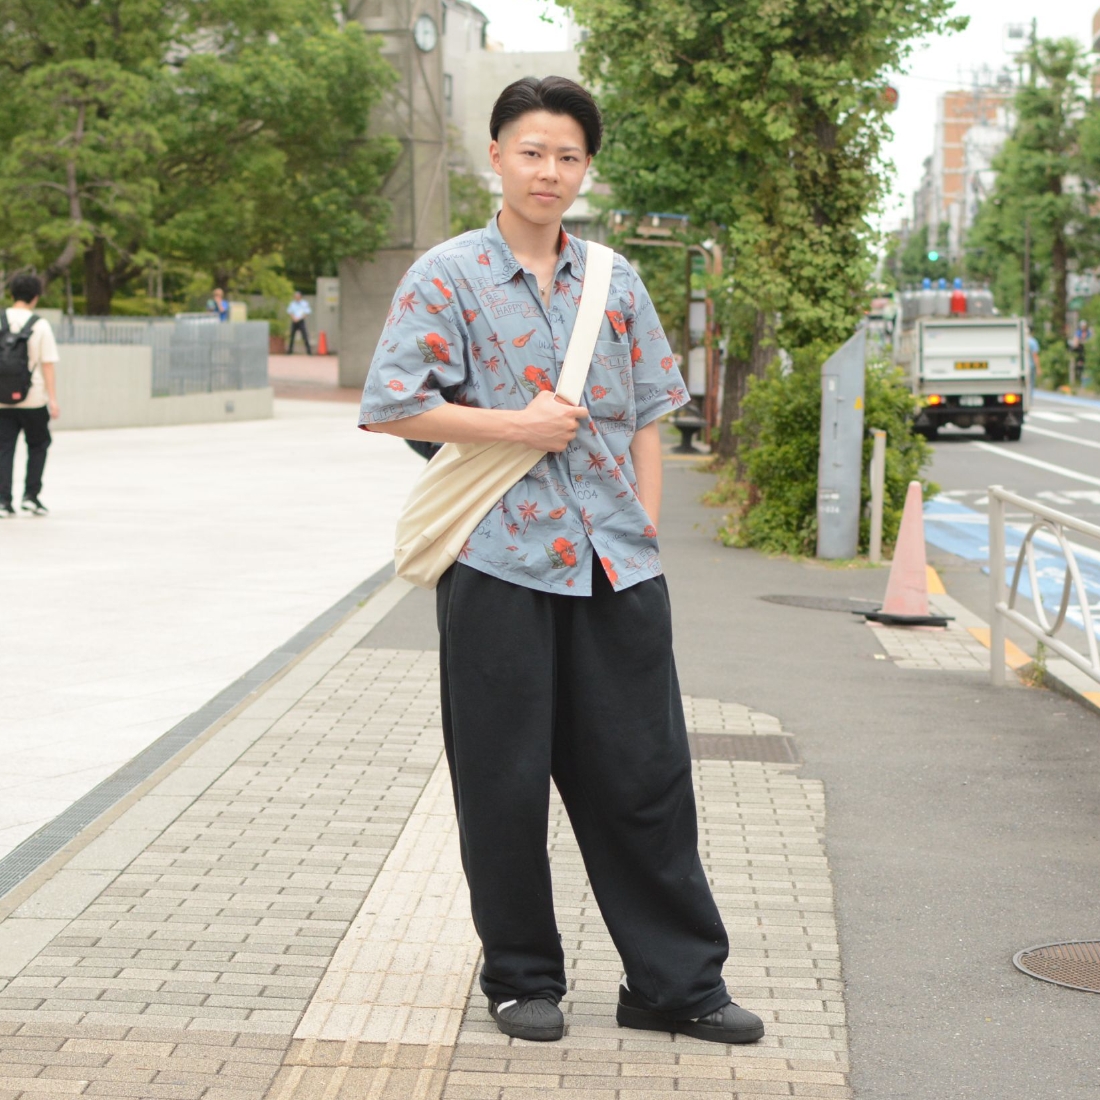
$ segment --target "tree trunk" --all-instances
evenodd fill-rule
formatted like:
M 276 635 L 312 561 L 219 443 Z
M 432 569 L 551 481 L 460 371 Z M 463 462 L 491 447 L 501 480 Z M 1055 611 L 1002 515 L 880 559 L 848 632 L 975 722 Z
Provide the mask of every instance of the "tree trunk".
M 110 313 L 113 290 L 113 281 L 106 260 L 106 247 L 102 238 L 96 237 L 91 246 L 84 252 L 84 286 L 86 302 L 85 311 L 88 316 L 105 316 Z
M 1052 328 L 1056 338 L 1063 342 L 1067 337 L 1067 286 L 1068 270 L 1067 243 L 1064 231 L 1060 228 L 1055 233 L 1052 241 L 1051 256 L 1052 279 L 1051 320 Z
M 734 423 L 741 418 L 743 400 L 747 390 L 749 377 L 763 377 L 765 370 L 775 356 L 774 332 L 775 328 L 775 315 L 763 310 L 757 310 L 754 316 L 752 345 L 748 359 L 731 355 L 727 356 L 725 367 L 719 437 L 716 449 L 719 456 L 726 459 L 738 457 L 739 440 L 733 429 Z

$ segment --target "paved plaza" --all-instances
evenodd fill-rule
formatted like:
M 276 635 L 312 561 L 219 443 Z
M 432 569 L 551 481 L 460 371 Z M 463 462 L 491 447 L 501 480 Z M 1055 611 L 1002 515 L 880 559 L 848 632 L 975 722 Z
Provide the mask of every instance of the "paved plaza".
M 507 1039 L 496 1030 L 478 988 L 479 947 L 470 921 L 440 731 L 433 598 L 386 574 L 394 515 L 421 463 L 400 441 L 356 433 L 349 402 L 318 396 L 324 376 L 295 377 L 300 399 L 278 401 L 275 421 L 190 428 L 58 434 L 46 498 L 56 514 L 0 528 L 25 580 L 14 604 L 29 661 L 0 737 L 6 761 L 1 792 L 10 850 L 250 668 L 270 668 L 238 698 L 192 731 L 0 898 L 0 1100 L 100 1097 L 179 1100 L 526 1100 L 558 1093 L 611 1100 L 670 1100 L 687 1097 L 1094 1098 L 1089 996 L 1032 981 L 1011 968 L 1011 951 L 1040 941 L 1094 935 L 1096 717 L 1067 699 L 1017 683 L 991 690 L 980 616 L 944 594 L 949 630 L 908 632 L 866 625 L 858 617 L 763 601 L 765 595 L 874 598 L 886 584 L 883 571 L 834 569 L 723 549 L 711 537 L 715 517 L 697 503 L 708 476 L 670 454 L 662 541 L 674 607 L 678 661 L 693 754 L 701 853 L 732 941 L 725 977 L 737 1000 L 766 1020 L 761 1043 L 736 1048 L 616 1027 L 614 1013 L 620 970 L 560 802 L 551 801 L 550 856 L 568 973 L 565 1039 L 545 1045 Z

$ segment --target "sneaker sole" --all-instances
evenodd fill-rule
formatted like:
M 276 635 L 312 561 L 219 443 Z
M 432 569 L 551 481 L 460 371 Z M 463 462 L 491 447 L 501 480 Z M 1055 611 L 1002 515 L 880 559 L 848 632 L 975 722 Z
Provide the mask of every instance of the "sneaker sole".
M 756 1042 L 765 1035 L 763 1025 L 738 1030 L 716 1027 L 689 1020 L 685 1021 L 673 1021 L 646 1010 L 618 1004 L 616 1014 L 618 1026 L 642 1030 L 658 1031 L 673 1034 L 680 1034 L 706 1041 L 730 1044 L 740 1044 Z
M 509 1036 L 529 1041 L 541 1042 L 561 1040 L 564 1034 L 564 1022 L 554 1027 L 540 1028 L 512 1023 L 502 1018 L 497 1012 L 495 1006 L 490 1006 L 490 1013 L 501 1032 Z

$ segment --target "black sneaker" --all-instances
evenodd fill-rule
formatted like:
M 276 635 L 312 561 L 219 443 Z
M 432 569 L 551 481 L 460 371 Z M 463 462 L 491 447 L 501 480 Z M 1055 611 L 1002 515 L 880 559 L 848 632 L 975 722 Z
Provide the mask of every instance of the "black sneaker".
M 616 1017 L 619 1026 L 637 1029 L 682 1034 L 706 1041 L 730 1044 L 756 1043 L 764 1034 L 763 1020 L 732 1002 L 700 1018 L 683 1020 L 673 1020 L 644 1007 L 637 995 L 621 984 Z
M 48 510 L 44 504 L 36 497 L 25 497 L 22 502 L 21 509 L 34 515 L 44 516 L 48 514 Z
M 16 513 L 10 501 L 8 502 L 0 502 L 0 519 L 5 519 L 14 517 Z
M 489 1000 L 489 1010 L 500 1031 L 509 1036 L 530 1041 L 553 1041 L 561 1039 L 564 1033 L 564 1016 L 556 1003 L 543 997 L 532 997 L 509 1000 L 498 1003 Z

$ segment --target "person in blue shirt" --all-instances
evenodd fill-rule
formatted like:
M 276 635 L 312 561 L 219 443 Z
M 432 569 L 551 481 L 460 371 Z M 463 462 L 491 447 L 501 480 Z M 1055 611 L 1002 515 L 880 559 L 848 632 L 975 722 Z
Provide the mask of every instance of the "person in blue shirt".
M 288 354 L 293 354 L 295 339 L 298 334 L 302 336 L 307 355 L 312 355 L 311 347 L 305 319 L 311 314 L 311 308 L 308 301 L 304 299 L 300 291 L 295 291 L 292 301 L 287 305 L 286 310 L 291 319 L 291 327 Z
M 545 455 L 487 514 L 437 587 L 443 731 L 474 923 L 483 946 L 481 986 L 501 1032 L 533 1041 L 561 1039 L 565 1025 L 558 1003 L 567 991 L 563 950 L 555 919 L 547 844 L 549 787 L 553 780 L 568 811 L 595 895 L 626 972 L 619 989 L 616 1018 L 620 1026 L 683 1034 L 720 1043 L 753 1043 L 765 1032 L 760 1018 L 733 1003 L 722 978 L 729 942 L 699 854 L 691 760 L 672 647 L 670 603 L 659 554 L 662 464 L 660 417 L 688 401 L 684 383 L 648 291 L 628 260 L 617 255 L 581 406 L 562 403 L 553 394 L 584 290 L 587 243 L 562 230 L 562 217 L 576 198 L 603 133 L 598 108 L 587 90 L 562 77 L 520 79 L 501 92 L 490 117 L 490 162 L 502 182 L 503 208 L 486 226 L 442 243 L 414 262 L 397 289 L 365 384 L 359 426 L 409 439 L 460 443 L 515 440 Z
M 1031 387 L 1034 389 L 1037 385 L 1040 374 L 1040 343 L 1034 335 L 1029 333 L 1027 342 L 1028 350 L 1030 381 Z
M 220 323 L 229 321 L 229 304 L 225 297 L 224 292 L 221 288 L 215 288 L 212 297 L 207 303 L 207 311 L 216 313 Z

